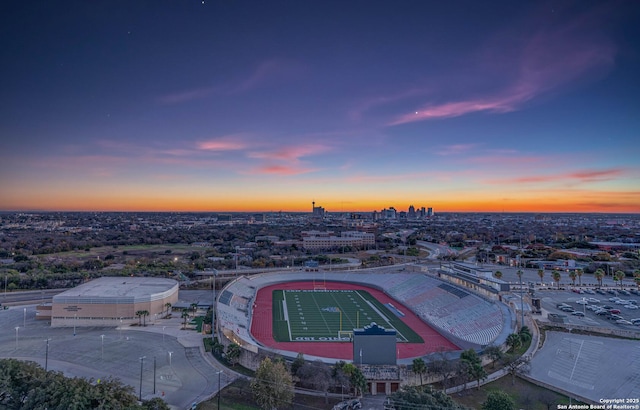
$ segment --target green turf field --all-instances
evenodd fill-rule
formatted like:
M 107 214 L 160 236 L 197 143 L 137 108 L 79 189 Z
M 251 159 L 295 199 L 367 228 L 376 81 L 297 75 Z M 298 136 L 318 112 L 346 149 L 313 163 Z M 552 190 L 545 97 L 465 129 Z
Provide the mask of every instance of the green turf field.
M 348 335 L 342 334 L 339 338 L 339 331 L 351 331 L 355 328 L 361 328 L 373 322 L 387 329 L 396 329 L 398 342 L 420 343 L 424 340 L 405 324 L 386 307 L 367 292 L 362 290 L 274 290 L 272 295 L 273 305 L 273 331 L 274 339 L 279 342 L 300 341 L 349 341 Z

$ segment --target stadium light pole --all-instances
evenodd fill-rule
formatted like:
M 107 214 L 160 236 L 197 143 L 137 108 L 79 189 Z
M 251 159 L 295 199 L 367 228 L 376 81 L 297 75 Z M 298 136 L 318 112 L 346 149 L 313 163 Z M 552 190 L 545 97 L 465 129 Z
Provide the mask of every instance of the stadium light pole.
M 217 405 L 217 409 L 219 410 L 220 408 L 220 404 L 221 388 L 221 375 L 223 371 L 221 370 L 217 372 L 218 376 L 218 390 Z
M 146 356 L 139 357 L 141 366 L 140 369 L 140 376 L 139 395 L 139 401 L 142 401 L 142 384 L 143 368 L 144 358 L 145 360 Z
M 77 314 L 74 314 L 73 335 L 76 336 L 76 328 Z
M 154 356 L 154 372 L 153 389 L 153 393 L 155 396 L 156 392 L 156 356 Z
M 169 358 L 169 362 L 170 368 L 172 367 L 171 362 L 172 364 L 172 353 L 174 352 L 170 351 L 168 352 Z
M 26 328 L 26 314 L 27 310 L 25 306 L 24 310 L 23 323 L 23 328 Z
M 16 351 L 18 348 L 18 333 L 19 327 L 17 326 L 15 327 L 16 333 Z
M 104 360 L 104 339 L 105 335 L 103 334 L 101 334 L 101 360 Z
M 47 338 L 46 341 L 46 346 L 45 363 L 45 372 L 47 372 L 48 368 L 48 356 L 49 344 L 50 338 Z

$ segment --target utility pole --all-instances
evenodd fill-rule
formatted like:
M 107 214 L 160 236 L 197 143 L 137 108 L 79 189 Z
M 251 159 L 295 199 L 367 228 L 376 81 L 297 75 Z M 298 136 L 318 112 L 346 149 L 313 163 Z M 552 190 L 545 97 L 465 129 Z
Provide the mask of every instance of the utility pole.
M 146 357 L 147 356 L 143 356 L 141 357 L 140 358 L 140 362 L 141 366 L 140 369 L 140 378 L 139 397 L 139 401 L 142 401 L 142 384 L 143 370 L 143 366 L 144 360 Z

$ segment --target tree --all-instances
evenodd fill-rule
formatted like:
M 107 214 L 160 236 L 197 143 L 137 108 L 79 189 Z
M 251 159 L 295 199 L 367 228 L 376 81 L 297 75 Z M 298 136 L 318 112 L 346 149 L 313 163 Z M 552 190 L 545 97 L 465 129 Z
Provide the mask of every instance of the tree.
M 256 403 L 263 409 L 270 410 L 281 408 L 285 408 L 291 405 L 294 396 L 293 383 L 291 375 L 283 363 L 273 362 L 268 358 L 265 358 L 260 364 L 250 385 Z
M 481 410 L 513 410 L 515 407 L 515 403 L 513 399 L 505 392 L 499 390 L 489 391 L 486 401 L 482 405 Z
M 404 386 L 389 396 L 394 408 L 398 410 L 433 409 L 467 410 L 468 408 L 455 402 L 450 396 L 441 391 L 435 390 L 428 386 L 424 387 L 418 386 Z
M 528 357 L 523 356 L 519 356 L 516 354 L 507 354 L 502 358 L 505 368 L 512 377 L 512 385 L 516 384 L 515 383 L 515 376 L 519 374 L 525 374 L 529 372 L 530 368 L 530 361 Z
M 514 351 L 519 348 L 522 344 L 522 343 L 520 335 L 516 333 L 511 333 L 507 338 L 506 343 L 510 348 L 510 350 Z
M 575 286 L 575 282 L 576 282 L 577 275 L 575 271 L 571 271 L 570 273 L 569 271 L 569 276 L 572 281 L 572 285 Z
M 168 302 L 167 303 L 166 302 L 164 306 L 166 309 L 166 315 L 168 316 L 169 313 L 171 308 L 172 308 L 172 304 Z
M 331 371 L 328 365 L 318 359 L 317 361 L 304 363 L 302 366 L 297 369 L 296 375 L 300 381 L 300 384 L 304 387 L 319 391 L 326 392 L 330 386 L 331 378 Z
M 619 282 L 621 290 L 623 287 L 623 281 L 625 277 L 625 273 L 622 271 L 619 270 L 614 273 L 614 280 Z
M 12 359 L 0 359 L 0 408 L 7 409 L 122 409 L 140 410 L 147 409 L 169 410 L 167 404 L 157 397 L 152 401 L 146 401 L 139 405 L 133 387 L 123 385 L 119 380 L 108 378 L 98 383 L 83 378 L 66 378 L 62 373 L 51 371 L 46 371 L 34 362 L 25 362 Z
M 543 285 L 544 271 L 544 269 L 538 269 L 538 276 L 540 277 L 541 281 L 541 285 Z
M 443 386 L 443 390 L 446 390 L 449 386 L 451 378 L 455 375 L 456 369 L 452 361 L 449 360 L 447 351 L 442 350 L 438 352 L 438 358 L 430 363 L 428 367 L 429 373 L 433 374 L 440 378 Z
M 522 270 L 518 269 L 516 273 L 519 279 L 519 282 L 522 283 L 522 278 L 523 274 Z
M 519 334 L 522 344 L 524 344 L 528 342 L 532 339 L 531 331 L 530 330 L 527 326 L 524 326 L 520 329 Z
M 197 311 L 198 305 L 198 304 L 199 303 L 195 302 L 190 304 L 190 308 L 193 312 L 194 317 L 196 312 Z
M 497 279 L 501 279 L 503 275 L 503 273 L 499 270 L 495 272 L 494 275 Z
M 240 358 L 241 350 L 240 346 L 234 343 L 232 343 L 228 345 L 226 349 L 225 356 L 229 363 L 233 366 L 235 366 Z
M 417 358 L 413 360 L 412 365 L 412 369 L 415 374 L 419 375 L 420 379 L 420 385 L 423 385 L 423 380 L 422 376 L 426 373 L 427 369 L 426 364 L 422 358 Z
M 144 315 L 145 310 L 139 310 L 135 312 L 136 317 L 138 317 L 139 321 L 139 326 L 142 326 L 142 318 Z
M 489 357 L 492 362 L 492 368 L 495 367 L 495 362 L 499 360 L 503 357 L 503 353 L 500 347 L 495 345 L 490 345 L 485 348 L 484 353 L 487 357 Z
M 462 352 L 460 358 L 461 361 L 465 362 L 468 374 L 470 379 L 477 381 L 477 388 L 479 389 L 480 385 L 480 381 L 486 378 L 487 376 L 486 372 L 483 368 L 481 358 L 477 355 L 476 351 L 472 349 L 467 350 Z
M 600 287 L 602 287 L 602 281 L 605 274 L 603 269 L 598 269 L 594 272 L 594 276 L 598 282 Z
M 557 270 L 553 272 L 552 275 L 553 280 L 556 282 L 556 287 L 559 288 L 559 283 L 561 279 L 561 275 L 559 271 L 558 272 Z
M 150 315 L 150 312 L 147 310 L 143 310 L 139 312 L 141 313 L 143 320 L 143 326 L 147 327 L 146 326 L 146 317 Z
M 582 285 L 581 279 L 584 272 L 583 273 L 583 269 L 577 269 L 576 272 L 577 275 L 579 280 L 579 286 L 583 286 Z
M 333 371 L 333 375 L 334 379 L 339 380 L 341 385 L 344 383 L 345 377 L 347 378 L 349 387 L 354 389 L 354 394 L 357 395 L 361 392 L 366 388 L 366 379 L 360 370 L 360 369 L 355 366 L 351 363 L 347 363 L 343 361 L 338 361 L 334 366 Z
M 183 310 L 181 316 L 181 317 L 183 320 L 183 329 L 186 329 L 187 319 L 188 319 L 190 315 L 189 314 L 186 310 Z
M 302 367 L 306 362 L 304 358 L 304 354 L 299 352 L 296 358 L 292 363 L 291 366 L 291 374 L 295 376 L 297 373 L 298 369 Z

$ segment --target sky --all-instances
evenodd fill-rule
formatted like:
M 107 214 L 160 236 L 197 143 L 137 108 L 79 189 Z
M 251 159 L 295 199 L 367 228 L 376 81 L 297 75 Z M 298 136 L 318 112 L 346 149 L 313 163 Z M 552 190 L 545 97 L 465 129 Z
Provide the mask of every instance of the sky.
M 640 24 L 640 1 L 379 1 L 107 0 L 103 1 L 9 0 L 0 7 L 0 210 L 89 211 L 311 211 L 311 201 L 331 212 L 432 207 L 435 212 L 581 212 L 640 213 Z

